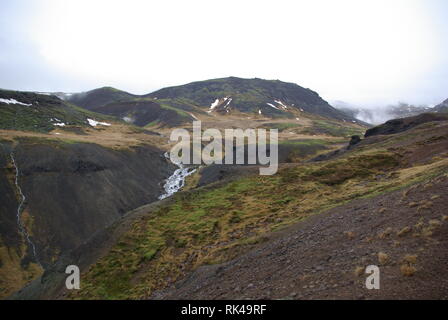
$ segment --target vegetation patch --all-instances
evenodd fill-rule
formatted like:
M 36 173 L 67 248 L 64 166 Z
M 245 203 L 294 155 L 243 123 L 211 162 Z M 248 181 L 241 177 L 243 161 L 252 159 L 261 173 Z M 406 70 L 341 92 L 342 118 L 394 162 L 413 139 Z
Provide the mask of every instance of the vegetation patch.
M 303 129 L 302 133 L 307 134 L 321 134 L 338 137 L 348 137 L 354 135 L 363 135 L 365 130 L 359 127 L 356 127 L 335 121 L 327 120 L 314 120 L 311 126 Z

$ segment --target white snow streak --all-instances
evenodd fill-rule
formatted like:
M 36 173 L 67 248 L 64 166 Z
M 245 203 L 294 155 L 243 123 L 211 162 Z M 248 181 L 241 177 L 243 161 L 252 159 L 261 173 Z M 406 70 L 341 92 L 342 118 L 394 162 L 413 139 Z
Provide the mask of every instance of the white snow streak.
M 281 105 L 284 109 L 287 109 L 287 106 L 284 104 L 283 103 L 281 100 L 275 100 L 276 103 Z
M 110 126 L 111 124 L 104 122 L 99 122 L 95 120 L 91 119 L 88 118 L 87 120 L 90 126 L 91 125 L 92 127 L 96 127 L 97 125 Z
M 273 108 L 277 110 L 279 110 L 279 108 L 274 105 L 270 103 L 268 103 L 266 104 Z
M 216 99 L 210 106 L 210 110 L 212 110 L 218 105 L 220 100 L 218 99 Z
M 17 104 L 27 106 L 32 106 L 32 104 L 29 104 L 23 103 L 11 98 L 12 99 L 8 99 L 0 98 L 0 102 L 8 104 Z

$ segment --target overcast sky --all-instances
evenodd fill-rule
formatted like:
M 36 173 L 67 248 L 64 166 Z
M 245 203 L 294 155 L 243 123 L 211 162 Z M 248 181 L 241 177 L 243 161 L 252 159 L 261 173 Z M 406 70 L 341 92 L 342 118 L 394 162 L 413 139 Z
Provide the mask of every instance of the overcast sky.
M 448 0 L 326 0 L 290 1 L 272 0 L 180 1 L 46 0 L 0 0 L 0 88 L 37 91 L 56 91 L 77 92 L 108 85 L 139 94 L 150 92 L 162 87 L 200 80 L 230 76 L 267 78 L 293 82 L 316 91 L 326 100 L 340 100 L 368 106 L 403 101 L 418 103 L 437 104 L 448 97 Z

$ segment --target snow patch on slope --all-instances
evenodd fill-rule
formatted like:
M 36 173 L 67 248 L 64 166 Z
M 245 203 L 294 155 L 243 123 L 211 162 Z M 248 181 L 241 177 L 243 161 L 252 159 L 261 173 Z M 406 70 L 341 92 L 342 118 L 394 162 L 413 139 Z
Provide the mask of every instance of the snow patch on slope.
M 282 107 L 282 108 L 287 109 L 287 106 L 280 100 L 276 100 L 274 101 Z
M 91 119 L 88 118 L 87 120 L 90 126 L 95 127 L 98 125 L 109 126 L 111 126 L 111 124 L 105 122 L 101 122 Z
M 28 104 L 24 103 L 21 102 L 11 98 L 12 99 L 8 99 L 0 98 L 0 102 L 7 104 L 15 104 L 27 106 L 32 106 L 32 104 Z
M 209 110 L 210 108 L 210 112 L 211 111 L 218 106 L 220 100 L 218 99 L 216 99 L 210 106 Z
M 274 105 L 270 103 L 267 103 L 267 105 L 277 110 L 281 110 L 279 108 Z
M 210 113 L 217 107 L 221 104 L 226 103 L 223 108 L 224 110 L 225 108 L 226 112 L 229 112 L 228 107 L 232 100 L 232 98 L 230 97 L 225 97 L 220 99 L 218 98 L 211 104 L 208 111 L 206 112 Z

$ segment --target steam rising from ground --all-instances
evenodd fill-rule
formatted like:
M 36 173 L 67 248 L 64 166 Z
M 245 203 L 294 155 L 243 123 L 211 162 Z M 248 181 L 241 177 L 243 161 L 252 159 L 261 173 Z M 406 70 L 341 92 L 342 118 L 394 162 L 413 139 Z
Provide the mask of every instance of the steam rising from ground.
M 430 112 L 434 105 L 413 105 L 401 102 L 395 105 L 387 105 L 372 107 L 357 106 L 343 101 L 335 101 L 331 103 L 334 107 L 343 111 L 349 115 L 358 119 L 359 120 L 372 124 L 380 124 L 392 119 L 412 116 L 426 112 Z

